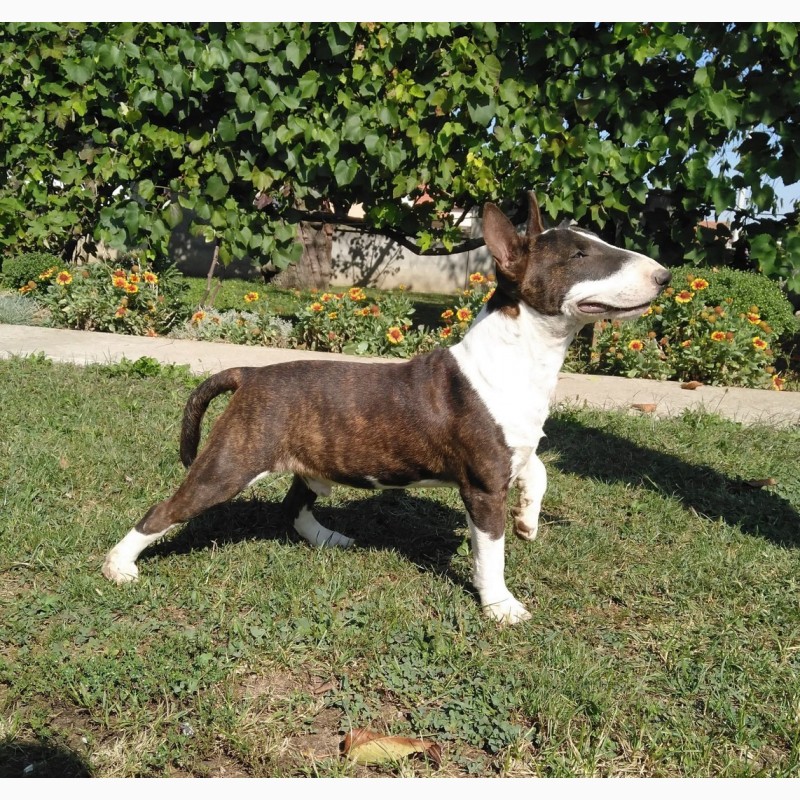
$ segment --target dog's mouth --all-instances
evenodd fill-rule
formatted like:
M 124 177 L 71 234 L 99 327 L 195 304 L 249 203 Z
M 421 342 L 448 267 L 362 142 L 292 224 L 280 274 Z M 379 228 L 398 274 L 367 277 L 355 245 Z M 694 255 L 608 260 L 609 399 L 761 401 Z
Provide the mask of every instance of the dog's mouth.
M 617 317 L 624 316 L 629 317 L 639 316 L 647 312 L 650 307 L 650 302 L 632 307 L 618 307 L 606 304 L 594 302 L 579 302 L 576 307 L 581 313 L 592 316 L 600 316 Z

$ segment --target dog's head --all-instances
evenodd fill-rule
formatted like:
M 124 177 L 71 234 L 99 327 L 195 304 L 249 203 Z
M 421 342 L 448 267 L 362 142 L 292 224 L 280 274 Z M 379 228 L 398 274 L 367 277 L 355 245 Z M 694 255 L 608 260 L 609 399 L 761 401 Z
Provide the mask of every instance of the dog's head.
M 569 317 L 580 325 L 600 319 L 637 317 L 645 312 L 651 302 L 671 281 L 671 273 L 649 257 L 607 244 L 594 234 L 574 227 L 544 229 L 536 197 L 530 192 L 528 221 L 525 235 L 520 235 L 506 216 L 492 203 L 486 203 L 483 216 L 484 239 L 496 262 L 498 287 L 488 306 L 490 310 L 498 309 L 512 315 L 517 315 L 521 301 L 543 315 Z

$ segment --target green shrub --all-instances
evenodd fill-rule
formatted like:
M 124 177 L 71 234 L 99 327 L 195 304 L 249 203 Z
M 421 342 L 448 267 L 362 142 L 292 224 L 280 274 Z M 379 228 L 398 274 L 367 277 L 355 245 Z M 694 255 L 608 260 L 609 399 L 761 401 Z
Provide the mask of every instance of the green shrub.
M 292 324 L 270 313 L 266 304 L 254 304 L 252 310 L 246 311 L 231 310 L 220 312 L 215 309 L 202 308 L 195 312 L 190 319 L 170 332 L 170 337 L 206 341 L 222 341 L 236 344 L 257 345 L 276 347 L 290 347 L 294 344 Z
M 677 271 L 672 284 L 651 306 L 647 314 L 637 320 L 624 323 L 618 321 L 597 323 L 591 351 L 591 371 L 642 378 L 692 380 L 719 385 L 735 385 L 756 388 L 781 388 L 783 380 L 776 372 L 775 365 L 778 349 L 778 338 L 772 326 L 761 316 L 759 306 L 753 305 L 741 312 L 729 297 L 714 304 L 715 297 L 710 295 L 711 281 L 695 272 L 681 275 Z
M 433 339 L 423 327 L 412 328 L 411 317 L 414 311 L 410 298 L 401 290 L 388 293 L 381 298 L 380 304 L 369 301 L 362 289 L 354 287 L 343 293 L 323 292 L 297 313 L 296 335 L 300 342 L 310 349 L 361 355 L 408 357 L 432 347 Z
M 25 325 L 35 325 L 40 324 L 43 311 L 42 307 L 30 297 L 26 297 L 16 294 L 0 294 L 0 324 Z
M 66 328 L 145 335 L 164 334 L 189 312 L 183 298 L 186 285 L 174 265 L 159 273 L 133 265 L 130 270 L 99 262 L 55 271 L 47 278 L 48 284 L 39 299 L 50 312 L 54 326 Z
M 67 268 L 66 263 L 54 255 L 40 252 L 34 252 L 4 259 L 2 266 L 3 283 L 8 287 L 19 290 L 24 294 L 35 291 L 41 288 L 46 280 L 42 275 L 46 275 L 50 269 L 54 271 Z
M 673 285 L 682 288 L 692 277 L 702 277 L 710 284 L 703 294 L 706 305 L 716 306 L 726 300 L 731 304 L 734 311 L 738 313 L 747 313 L 753 306 L 757 307 L 761 318 L 768 323 L 778 337 L 796 332 L 800 329 L 800 320 L 794 316 L 794 309 L 781 287 L 774 281 L 759 273 L 742 271 L 724 267 L 700 270 L 685 268 L 673 269 Z

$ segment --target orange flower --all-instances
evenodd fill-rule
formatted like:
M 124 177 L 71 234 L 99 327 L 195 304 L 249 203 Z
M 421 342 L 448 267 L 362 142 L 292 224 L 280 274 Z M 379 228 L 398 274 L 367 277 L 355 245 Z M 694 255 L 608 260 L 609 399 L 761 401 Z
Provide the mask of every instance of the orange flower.
M 328 314 L 328 318 L 332 320 L 334 320 L 338 318 L 338 313 L 336 312 L 331 312 Z
M 652 307 L 648 307 L 647 311 L 646 311 L 640 316 L 645 317 L 649 316 L 653 314 L 653 307 L 651 306 Z
M 752 342 L 755 349 L 760 350 L 764 350 L 768 347 L 768 343 L 759 337 L 757 336 L 752 338 Z
M 676 302 L 683 304 L 687 303 L 691 301 L 694 295 L 693 293 L 687 290 L 683 290 L 675 295 Z
M 454 313 L 452 309 L 448 309 L 441 314 L 441 318 L 445 320 L 447 320 L 453 317 Z
M 154 273 L 150 271 L 145 271 L 143 274 L 143 278 L 145 282 L 149 284 L 154 285 L 158 283 L 158 276 Z
M 73 279 L 69 271 L 65 270 L 61 270 L 58 274 L 56 278 L 56 282 L 58 285 L 65 286 L 71 284 Z
M 753 324 L 759 324 L 761 321 L 760 317 L 757 313 L 749 312 L 745 315 L 748 321 Z
M 376 317 L 380 316 L 380 309 L 378 305 L 374 304 L 369 307 L 369 312 L 372 316 Z
M 124 289 L 127 285 L 127 279 L 123 276 L 115 275 L 112 279 L 112 285 L 116 288 L 120 288 Z
M 637 352 L 643 350 L 645 344 L 641 340 L 635 339 L 629 343 L 628 348 L 633 351 Z
M 772 376 L 772 384 L 773 388 L 779 391 L 783 389 L 785 383 L 784 379 L 780 377 L 777 374 Z
M 685 348 L 690 346 L 692 341 L 691 339 L 687 339 L 680 343 L 681 347 Z
M 45 271 L 38 276 L 40 280 L 46 280 L 50 278 L 53 274 L 55 272 L 55 268 L 54 267 Z
M 112 273 L 113 277 L 117 278 L 118 277 L 125 279 L 127 279 L 127 274 L 125 270 L 121 269 L 117 269 Z
M 324 307 L 322 303 L 318 302 L 313 302 L 307 309 L 315 313 L 323 311 Z
M 24 295 L 32 291 L 37 287 L 32 283 L 34 282 L 29 282 L 29 283 L 19 288 L 18 292 L 23 295 Z
M 404 339 L 403 333 L 399 327 L 394 326 L 389 328 L 387 332 L 386 337 L 390 343 L 394 345 L 401 343 Z
M 486 303 L 487 301 L 491 299 L 495 292 L 495 287 L 493 287 L 486 292 L 483 298 L 482 302 Z
M 138 293 L 138 286 L 134 283 L 127 283 L 124 288 L 128 294 L 134 294 Z
M 440 338 L 446 338 L 450 336 L 452 332 L 452 328 L 448 326 L 441 329 L 439 333 Z
M 323 293 L 320 298 L 320 301 L 324 303 L 330 302 L 333 299 L 334 295 L 330 293 Z
M 358 287 L 353 287 L 349 289 L 348 294 L 351 300 L 356 301 L 360 301 L 366 299 L 366 295 L 362 289 Z
M 705 289 L 710 285 L 705 279 L 701 278 L 697 278 L 692 280 L 690 284 L 691 289 L 695 291 L 700 291 Z
M 467 307 L 462 307 L 457 310 L 456 315 L 457 319 L 461 322 L 467 322 L 472 319 L 472 313 Z
M 203 310 L 199 310 L 193 314 L 191 318 L 191 323 L 197 324 L 205 318 L 206 314 Z
M 477 284 L 484 283 L 486 279 L 481 272 L 475 272 L 469 276 L 469 282 L 472 284 Z
M 714 341 L 718 342 L 726 340 L 727 337 L 725 332 L 721 331 L 714 331 L 710 334 L 710 338 Z
M 260 295 L 255 291 L 251 291 L 244 295 L 244 301 L 249 304 L 258 300 Z
M 120 318 L 125 316 L 127 312 L 126 308 L 122 306 L 121 306 L 117 308 L 114 316 L 117 318 Z

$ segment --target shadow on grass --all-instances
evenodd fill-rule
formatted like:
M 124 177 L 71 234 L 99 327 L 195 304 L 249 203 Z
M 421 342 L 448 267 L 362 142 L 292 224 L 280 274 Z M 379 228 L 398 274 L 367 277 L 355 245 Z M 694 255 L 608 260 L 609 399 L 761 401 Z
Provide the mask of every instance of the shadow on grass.
M 610 484 L 639 485 L 678 500 L 704 517 L 722 520 L 730 526 L 739 526 L 744 533 L 761 537 L 777 545 L 789 548 L 800 547 L 800 515 L 789 501 L 772 492 L 750 486 L 742 479 L 734 479 L 708 466 L 691 464 L 675 456 L 639 445 L 629 440 L 569 419 L 553 417 L 545 425 L 546 438 L 541 441 L 540 454 L 551 450 L 558 456 L 555 465 L 560 471 Z M 625 503 L 624 494 L 620 492 L 620 502 Z
M 438 501 L 399 490 L 388 490 L 381 492 L 365 492 L 356 499 L 349 499 L 330 507 L 318 505 L 314 507 L 314 515 L 324 525 L 353 538 L 360 549 L 393 550 L 401 554 L 420 569 L 443 575 L 459 585 L 470 588 L 449 566 L 464 538 L 455 531 L 465 529 L 465 513 Z M 140 561 L 249 540 L 276 540 L 294 542 L 299 547 L 309 547 L 292 528 L 291 521 L 279 502 L 240 497 L 211 509 L 185 524 L 180 531 L 148 549 L 142 554 Z
M 80 756 L 61 745 L 55 745 L 45 741 L 33 742 L 21 742 L 13 740 L 0 741 L 0 778 L 81 778 L 92 777 L 90 769 Z

